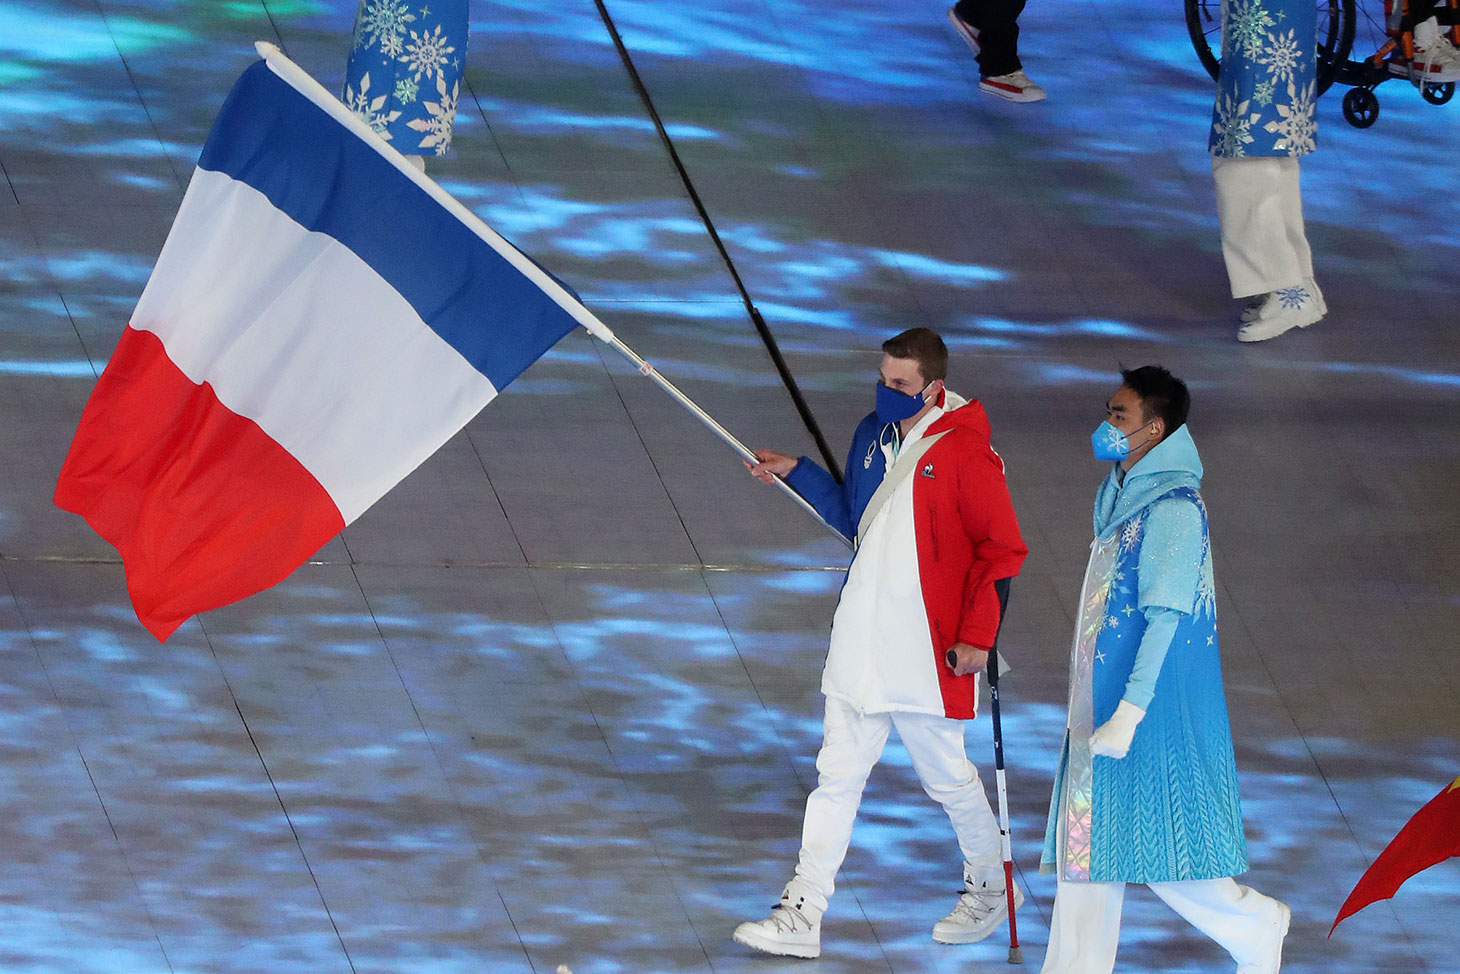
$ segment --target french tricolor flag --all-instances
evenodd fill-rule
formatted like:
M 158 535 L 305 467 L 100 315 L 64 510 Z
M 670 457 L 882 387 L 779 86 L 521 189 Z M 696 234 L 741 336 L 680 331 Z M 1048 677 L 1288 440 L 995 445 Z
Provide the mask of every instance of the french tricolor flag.
M 578 324 L 598 324 L 564 289 L 422 174 L 276 50 L 261 45 L 265 58 L 240 76 L 212 129 L 153 274 L 85 410 L 56 487 L 55 503 L 80 515 L 121 553 L 136 615 L 158 639 L 165 639 L 189 616 L 251 595 L 283 579 L 442 445 L 517 375 Z

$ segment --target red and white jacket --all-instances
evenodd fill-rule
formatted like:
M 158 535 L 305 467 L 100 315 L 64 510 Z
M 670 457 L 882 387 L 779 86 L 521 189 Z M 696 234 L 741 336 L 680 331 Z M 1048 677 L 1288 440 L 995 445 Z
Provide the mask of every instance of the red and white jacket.
M 965 402 L 950 394 L 903 439 L 869 499 L 867 479 L 891 457 L 890 439 L 874 419 L 859 426 L 849 459 L 847 497 L 862 495 L 859 515 L 858 544 L 834 618 L 822 690 L 865 713 L 903 711 L 967 719 L 977 715 L 978 676 L 954 676 L 945 659 L 947 649 L 960 641 L 984 649 L 991 648 L 1000 623 L 1000 605 L 993 582 L 1016 576 L 1027 553 L 1008 494 L 1002 460 L 990 445 L 988 419 L 979 402 Z M 798 469 L 791 485 L 818 480 Z

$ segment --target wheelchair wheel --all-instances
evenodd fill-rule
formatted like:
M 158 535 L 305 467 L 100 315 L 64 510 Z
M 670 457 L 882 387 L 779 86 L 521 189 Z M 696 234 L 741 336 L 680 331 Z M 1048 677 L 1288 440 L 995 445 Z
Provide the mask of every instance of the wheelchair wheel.
M 1433 105 L 1442 105 L 1448 102 L 1453 98 L 1456 86 L 1455 82 L 1445 82 L 1443 83 L 1425 83 L 1421 89 L 1421 94 L 1424 100 Z
M 1346 64 L 1353 43 L 1356 17 L 1355 0 L 1315 0 L 1317 15 L 1317 40 L 1316 91 L 1319 96 L 1330 87 Z M 1220 67 L 1221 0 L 1184 0 L 1186 21 L 1190 38 L 1199 59 L 1211 77 L 1217 79 Z
M 1354 127 L 1363 129 L 1372 126 L 1379 116 L 1379 101 L 1371 89 L 1363 87 L 1353 87 L 1345 94 L 1342 101 L 1342 111 L 1345 119 Z

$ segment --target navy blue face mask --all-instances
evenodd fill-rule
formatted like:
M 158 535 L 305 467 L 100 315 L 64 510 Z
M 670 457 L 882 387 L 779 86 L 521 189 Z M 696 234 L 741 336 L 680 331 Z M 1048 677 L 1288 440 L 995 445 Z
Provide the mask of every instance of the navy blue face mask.
M 926 404 L 922 394 L 910 395 L 893 389 L 879 381 L 876 387 L 876 414 L 883 423 L 893 423 L 909 418 L 919 412 Z

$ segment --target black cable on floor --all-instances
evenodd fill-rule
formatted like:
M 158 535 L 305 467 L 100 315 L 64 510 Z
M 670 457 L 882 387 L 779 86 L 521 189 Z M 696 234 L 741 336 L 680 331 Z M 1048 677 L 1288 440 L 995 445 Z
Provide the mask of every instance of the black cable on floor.
M 775 339 L 752 300 L 698 193 L 668 133 L 603 0 L 594 1 L 634 87 L 641 99 L 665 147 L 682 183 L 733 280 L 750 318 L 761 338 L 788 392 L 803 423 L 813 439 L 825 465 L 839 484 L 843 481 L 842 471 L 833 454 L 779 349 Z

